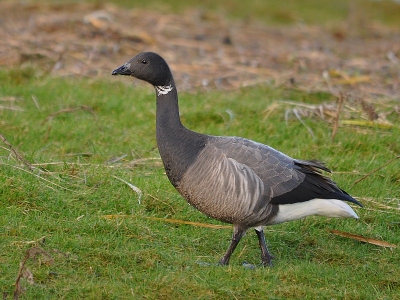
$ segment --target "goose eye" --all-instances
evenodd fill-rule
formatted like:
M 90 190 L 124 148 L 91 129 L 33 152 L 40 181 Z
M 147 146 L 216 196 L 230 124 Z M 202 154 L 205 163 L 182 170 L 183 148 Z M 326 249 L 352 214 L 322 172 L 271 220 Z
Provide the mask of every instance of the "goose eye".
M 142 64 L 147 64 L 148 62 L 148 61 L 144 59 L 142 60 L 141 61 Z

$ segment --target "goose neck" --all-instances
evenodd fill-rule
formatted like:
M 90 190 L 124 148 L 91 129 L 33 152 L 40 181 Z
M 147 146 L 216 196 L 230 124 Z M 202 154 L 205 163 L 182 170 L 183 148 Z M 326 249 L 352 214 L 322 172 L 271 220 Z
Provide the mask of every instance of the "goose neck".
M 156 118 L 156 124 L 157 128 L 162 128 L 168 131 L 175 128 L 179 128 L 183 127 L 180 118 L 179 113 L 178 98 L 177 91 L 174 85 L 172 83 L 171 85 L 160 87 L 155 87 L 157 95 Z

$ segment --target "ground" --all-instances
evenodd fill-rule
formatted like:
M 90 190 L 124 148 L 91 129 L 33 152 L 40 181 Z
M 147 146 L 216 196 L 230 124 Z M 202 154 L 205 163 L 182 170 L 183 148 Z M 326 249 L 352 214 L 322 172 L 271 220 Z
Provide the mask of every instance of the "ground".
M 166 14 L 162 12 L 138 9 L 126 9 L 110 4 L 23 4 L 14 1 L 0 3 L 0 65 L 10 67 L 29 63 L 55 76 L 67 76 L 108 77 L 112 70 L 125 62 L 137 53 L 144 51 L 154 51 L 163 56 L 171 66 L 179 89 L 188 91 L 203 88 L 214 88 L 226 90 L 272 81 L 278 85 L 289 85 L 308 91 L 327 91 L 334 94 L 341 92 L 351 93 L 355 97 L 371 100 L 379 98 L 399 98 L 400 85 L 400 31 L 365 19 L 355 11 L 350 11 L 346 22 L 329 26 L 310 26 L 299 22 L 294 25 L 274 27 L 255 20 L 231 20 L 219 14 L 196 9 L 187 10 L 182 14 Z

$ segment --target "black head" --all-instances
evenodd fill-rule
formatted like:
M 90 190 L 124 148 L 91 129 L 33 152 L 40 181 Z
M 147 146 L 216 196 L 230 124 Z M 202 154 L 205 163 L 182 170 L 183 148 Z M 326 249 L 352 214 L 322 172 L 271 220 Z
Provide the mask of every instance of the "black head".
M 144 52 L 137 55 L 130 60 L 126 63 L 112 72 L 112 75 L 125 75 L 132 76 L 150 83 L 155 86 L 165 86 L 171 83 L 172 77 L 170 70 L 167 64 L 163 58 L 157 54 L 152 52 Z

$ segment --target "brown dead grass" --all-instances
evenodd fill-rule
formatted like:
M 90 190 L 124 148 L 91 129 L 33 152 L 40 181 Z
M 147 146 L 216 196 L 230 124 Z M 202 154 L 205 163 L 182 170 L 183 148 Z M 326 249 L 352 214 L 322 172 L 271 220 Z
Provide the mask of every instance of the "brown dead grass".
M 43 72 L 58 76 L 110 77 L 111 71 L 139 52 L 146 51 L 159 52 L 170 64 L 180 89 L 188 91 L 203 88 L 212 88 L 231 90 L 264 82 L 272 82 L 278 85 L 287 85 L 311 92 L 325 91 L 338 95 L 341 91 L 364 99 L 382 98 L 398 98 L 400 93 L 400 32 L 374 23 L 357 25 L 350 14 L 348 21 L 334 28 L 300 25 L 276 28 L 248 20 L 229 21 L 223 16 L 197 10 L 191 10 L 179 15 L 136 9 L 127 10 L 110 4 L 99 5 L 89 4 L 24 4 L 12 2 L 0 2 L 0 66 L 11 67 L 31 62 Z

